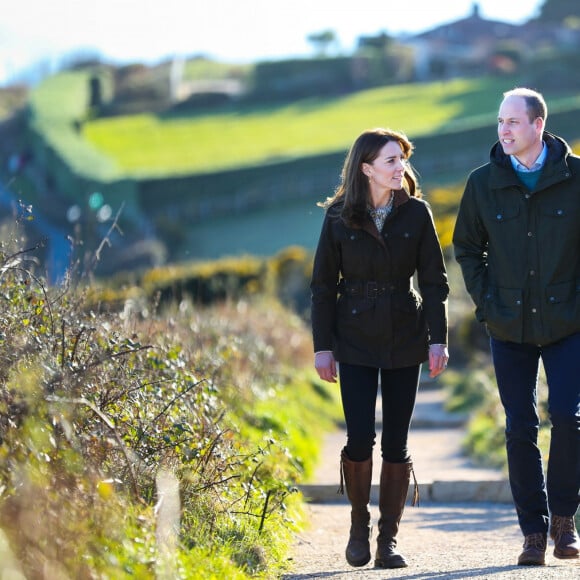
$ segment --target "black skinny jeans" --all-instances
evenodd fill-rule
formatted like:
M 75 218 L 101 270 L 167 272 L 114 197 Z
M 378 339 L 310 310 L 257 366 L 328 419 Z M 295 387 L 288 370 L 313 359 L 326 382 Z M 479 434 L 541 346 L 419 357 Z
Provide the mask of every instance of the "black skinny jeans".
M 409 430 L 418 388 L 421 365 L 396 369 L 385 369 L 340 363 L 339 368 L 341 396 L 347 431 L 346 453 L 352 461 L 363 461 L 372 456 L 376 436 L 375 427 L 376 402 L 380 375 L 383 423 L 381 439 L 381 456 L 384 461 L 395 463 L 403 463 L 410 460 L 407 444 Z

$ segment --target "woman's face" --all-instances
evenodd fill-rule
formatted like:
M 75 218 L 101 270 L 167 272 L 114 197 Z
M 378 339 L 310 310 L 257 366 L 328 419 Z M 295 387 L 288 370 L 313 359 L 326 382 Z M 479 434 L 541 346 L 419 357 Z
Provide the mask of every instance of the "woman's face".
M 371 187 L 375 187 L 381 190 L 397 190 L 402 189 L 405 170 L 407 162 L 399 141 L 393 140 L 387 142 L 381 149 L 376 159 L 371 163 L 362 163 L 362 172 L 369 178 Z

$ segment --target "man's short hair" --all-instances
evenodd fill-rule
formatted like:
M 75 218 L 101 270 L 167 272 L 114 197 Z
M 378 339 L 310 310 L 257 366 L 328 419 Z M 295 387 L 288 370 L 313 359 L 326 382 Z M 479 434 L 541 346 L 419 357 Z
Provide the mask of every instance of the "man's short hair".
M 519 96 L 524 98 L 530 122 L 532 122 L 538 117 L 546 121 L 547 117 L 547 105 L 541 93 L 525 87 L 519 87 L 503 93 L 504 99 L 511 96 Z

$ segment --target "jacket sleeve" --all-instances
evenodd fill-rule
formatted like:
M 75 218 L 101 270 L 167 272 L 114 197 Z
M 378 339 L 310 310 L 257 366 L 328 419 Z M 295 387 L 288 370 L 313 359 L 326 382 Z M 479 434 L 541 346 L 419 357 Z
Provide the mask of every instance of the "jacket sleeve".
M 476 188 L 471 176 L 468 181 L 461 201 L 453 234 L 453 242 L 455 257 L 461 268 L 466 288 L 476 307 L 476 317 L 480 322 L 484 321 L 483 298 L 488 284 L 487 279 L 487 257 L 488 237 L 481 220 L 477 203 Z
M 447 303 L 449 288 L 444 260 L 433 218 L 429 205 L 425 203 L 427 215 L 423 231 L 417 268 L 417 280 L 423 303 L 423 307 L 429 332 L 429 344 L 447 344 L 448 325 L 447 316 Z
M 334 237 L 331 217 L 327 214 L 324 219 L 314 259 L 311 283 L 311 318 L 314 348 L 315 352 L 332 350 L 336 310 L 337 290 L 340 268 L 340 255 L 339 246 Z

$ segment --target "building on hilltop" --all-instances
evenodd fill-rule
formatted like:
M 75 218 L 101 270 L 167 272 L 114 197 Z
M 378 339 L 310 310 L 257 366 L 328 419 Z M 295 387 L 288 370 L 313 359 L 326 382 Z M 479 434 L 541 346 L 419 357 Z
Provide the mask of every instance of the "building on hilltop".
M 482 65 L 488 65 L 491 55 L 495 52 L 498 42 L 512 40 L 517 36 L 518 26 L 500 21 L 486 19 L 481 16 L 478 3 L 473 3 L 472 13 L 468 17 L 439 26 L 409 38 L 406 42 L 415 48 L 415 69 L 417 80 L 424 80 L 434 78 L 448 78 L 468 75 L 481 70 Z
M 415 57 L 415 79 L 420 81 L 477 75 L 488 72 L 514 73 L 523 59 L 530 58 L 540 51 L 550 47 L 569 48 L 577 48 L 580 44 L 580 32 L 554 24 L 549 24 L 536 20 L 520 25 L 484 18 L 481 14 L 479 3 L 473 2 L 471 13 L 467 17 L 441 25 L 418 34 L 399 38 L 399 42 L 413 49 Z

